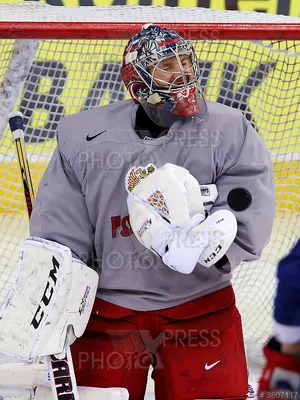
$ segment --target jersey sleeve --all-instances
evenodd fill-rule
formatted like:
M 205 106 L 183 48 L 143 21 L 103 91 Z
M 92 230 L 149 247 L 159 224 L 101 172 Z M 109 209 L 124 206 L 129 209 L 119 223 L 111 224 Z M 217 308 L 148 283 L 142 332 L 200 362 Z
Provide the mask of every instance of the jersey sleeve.
M 217 150 L 217 164 L 222 166 L 216 181 L 219 195 L 211 211 L 212 212 L 223 209 L 227 209 L 233 212 L 237 218 L 238 228 L 236 237 L 226 254 L 225 261 L 221 266 L 216 265 L 220 272 L 227 273 L 232 272 L 242 261 L 252 261 L 259 258 L 263 249 L 269 241 L 271 236 L 272 227 L 275 215 L 275 202 L 276 204 L 272 162 L 268 151 L 262 139 L 255 129 L 249 124 L 245 125 L 244 139 L 240 148 L 234 156 L 227 154 L 223 154 L 222 149 Z M 251 204 L 245 209 L 241 211 L 236 211 L 232 209 L 228 203 L 228 196 L 233 189 L 244 189 L 251 194 Z M 236 202 L 240 202 L 238 198 Z
M 60 150 L 58 145 L 55 151 L 43 177 L 39 187 L 30 221 L 30 235 L 54 241 L 69 247 L 75 257 L 90 265 L 92 260 L 94 241 L 94 230 L 90 222 L 84 196 L 78 179 L 75 172 L 71 167 L 69 162 Z
M 291 343 L 300 342 L 300 240 L 298 240 L 296 244 L 292 249 L 287 256 L 282 259 L 279 264 L 277 273 L 278 283 L 274 304 L 274 335 L 280 343 Z

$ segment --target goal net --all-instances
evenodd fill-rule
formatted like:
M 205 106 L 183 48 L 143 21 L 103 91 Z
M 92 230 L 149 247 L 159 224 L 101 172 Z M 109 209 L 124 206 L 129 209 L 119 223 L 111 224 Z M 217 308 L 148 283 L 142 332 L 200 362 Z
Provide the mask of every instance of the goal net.
M 247 342 L 261 344 L 271 332 L 273 298 L 276 283 L 275 273 L 278 260 L 286 254 L 300 235 L 299 204 L 300 104 L 300 19 L 256 13 L 224 12 L 198 8 L 192 9 L 161 7 L 116 6 L 112 7 L 76 7 L 68 8 L 25 3 L 21 4 L 0 4 L 0 132 L 3 136 L 0 142 L 0 212 L 0 307 L 15 278 L 20 244 L 28 234 L 28 220 L 25 209 L 21 181 L 11 136 L 7 128 L 7 115 L 12 109 L 19 110 L 24 114 L 25 128 L 25 139 L 35 190 L 48 163 L 56 144 L 55 135 L 58 123 L 62 116 L 128 98 L 119 73 L 123 48 L 130 36 L 137 32 L 144 23 L 151 22 L 176 29 L 184 36 L 192 41 L 199 59 L 201 74 L 201 85 L 205 98 L 241 110 L 252 123 L 264 139 L 272 157 L 275 174 L 277 206 L 277 214 L 271 241 L 259 261 L 240 265 L 235 273 L 234 284 Z

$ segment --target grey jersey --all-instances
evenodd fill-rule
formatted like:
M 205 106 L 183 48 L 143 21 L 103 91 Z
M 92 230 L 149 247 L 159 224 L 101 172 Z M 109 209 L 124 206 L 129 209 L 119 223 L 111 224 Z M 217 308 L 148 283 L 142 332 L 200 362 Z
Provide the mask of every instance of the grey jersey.
M 166 135 L 157 139 L 141 139 L 134 130 L 137 105 L 129 100 L 65 117 L 60 122 L 58 132 L 58 146 L 41 181 L 30 223 L 31 234 L 61 243 L 71 248 L 73 255 L 99 271 L 100 280 L 97 296 L 112 303 L 136 310 L 151 310 L 171 307 L 218 290 L 230 285 L 231 273 L 241 262 L 256 260 L 269 240 L 275 212 L 275 197 L 272 166 L 269 154 L 261 138 L 240 111 L 215 103 L 208 102 L 208 113 L 203 122 L 193 125 L 175 123 Z M 229 262 L 226 267 L 230 273 L 222 273 L 215 267 L 205 268 L 198 264 L 192 274 L 184 275 L 170 269 L 150 251 L 144 248 L 135 237 L 130 228 L 127 206 L 127 194 L 136 180 L 146 177 L 151 168 L 161 166 L 167 162 L 185 167 L 201 184 L 216 183 L 219 195 L 211 211 L 230 208 L 227 203 L 227 196 L 232 189 L 245 188 L 252 194 L 252 203 L 245 211 L 234 212 L 238 222 L 238 232 L 235 240 L 226 254 Z

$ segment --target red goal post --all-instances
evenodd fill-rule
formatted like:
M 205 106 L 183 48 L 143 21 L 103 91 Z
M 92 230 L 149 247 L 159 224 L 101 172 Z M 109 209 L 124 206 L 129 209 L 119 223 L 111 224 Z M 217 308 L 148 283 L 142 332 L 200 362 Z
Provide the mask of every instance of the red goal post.
M 275 272 L 278 261 L 291 247 L 300 234 L 299 158 L 300 150 L 299 136 L 300 126 L 300 18 L 289 17 L 250 12 L 220 11 L 198 8 L 123 6 L 101 7 L 54 7 L 36 3 L 30 4 L 26 3 L 0 4 L 0 135 L 4 135 L 0 143 L 0 218 L 3 229 L 0 233 L 0 306 L 16 275 L 17 254 L 20 243 L 28 235 L 26 215 L 22 197 L 22 189 L 9 133 L 5 127 L 8 112 L 13 109 L 22 111 L 24 115 L 26 144 L 36 189 L 55 146 L 55 133 L 59 119 L 64 115 L 109 103 L 122 100 L 127 96 L 119 76 L 121 56 L 125 42 L 146 23 L 150 22 L 177 30 L 185 37 L 192 41 L 199 58 L 201 73 L 201 85 L 206 99 L 219 102 L 241 110 L 262 135 L 270 151 L 274 166 L 277 202 L 277 214 L 271 242 L 264 251 L 260 260 L 254 263 L 241 265 L 235 273 L 234 282 L 238 303 L 243 318 L 245 335 L 252 342 L 262 343 L 271 332 L 272 312 L 272 303 L 275 287 Z

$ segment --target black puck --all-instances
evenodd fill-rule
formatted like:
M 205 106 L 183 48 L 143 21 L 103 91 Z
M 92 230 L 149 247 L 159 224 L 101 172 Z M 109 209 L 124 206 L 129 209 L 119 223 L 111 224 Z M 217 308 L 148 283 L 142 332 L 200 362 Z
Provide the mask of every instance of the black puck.
M 227 202 L 231 209 L 235 211 L 243 211 L 247 209 L 250 206 L 252 202 L 252 197 L 250 193 L 247 189 L 243 188 L 236 188 L 232 190 L 231 190 L 227 197 Z

